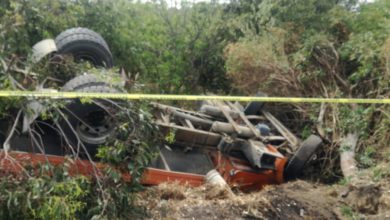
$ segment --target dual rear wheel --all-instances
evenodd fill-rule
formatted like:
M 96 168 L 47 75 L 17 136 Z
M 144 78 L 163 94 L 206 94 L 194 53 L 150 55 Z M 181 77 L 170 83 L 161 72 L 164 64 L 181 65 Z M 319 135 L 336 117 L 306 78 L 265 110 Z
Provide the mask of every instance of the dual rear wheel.
M 115 129 L 115 113 L 119 110 L 113 101 L 103 100 L 94 100 L 90 103 L 81 103 L 80 100 L 75 100 L 64 108 L 64 112 L 67 119 L 61 121 L 61 125 L 68 140 L 72 145 L 76 146 L 81 143 L 86 146 L 90 153 L 94 154 L 98 145 L 103 144 L 113 133 Z M 75 61 L 86 61 L 97 67 L 111 68 L 113 65 L 113 57 L 107 43 L 100 34 L 86 28 L 77 27 L 66 30 L 61 33 L 54 39 L 57 47 L 57 53 L 63 55 L 69 55 L 73 57 Z M 84 74 L 76 77 L 67 82 L 62 88 L 62 91 L 71 92 L 96 93 L 119 93 L 119 90 L 112 87 L 92 74 Z

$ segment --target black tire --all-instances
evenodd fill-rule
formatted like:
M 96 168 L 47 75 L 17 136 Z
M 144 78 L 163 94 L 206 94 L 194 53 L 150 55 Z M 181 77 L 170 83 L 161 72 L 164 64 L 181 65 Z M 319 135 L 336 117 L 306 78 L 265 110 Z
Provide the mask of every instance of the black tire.
M 74 59 L 77 61 L 83 60 L 91 62 L 93 65 L 98 66 L 109 68 L 113 66 L 113 58 L 109 48 L 107 44 L 100 34 L 86 28 L 82 28 L 78 27 L 69 29 L 61 33 L 57 36 L 55 40 L 59 55 L 60 54 L 69 54 L 73 55 Z
M 315 135 L 311 135 L 304 141 L 303 141 L 301 145 L 295 153 L 289 160 L 284 170 L 284 176 L 286 180 L 290 180 L 298 177 L 306 163 L 313 155 L 321 144 L 322 144 L 322 140 L 319 136 Z
M 85 75 L 81 75 L 74 78 L 69 81 L 63 86 L 61 90 L 64 91 L 74 91 L 82 89 L 86 87 L 97 86 L 103 86 L 107 84 L 98 79 L 95 75 L 91 74 L 87 74 Z
M 251 102 L 249 103 L 248 103 L 244 110 L 245 115 L 258 115 L 263 108 L 265 104 L 266 103 L 260 102 Z M 258 97 L 267 97 L 267 94 L 261 92 L 257 92 L 256 95 Z
M 90 155 L 92 156 L 96 154 L 97 147 L 103 143 L 114 134 L 115 127 L 117 123 L 114 116 L 119 110 L 117 106 L 111 101 L 98 99 L 100 100 L 94 100 L 94 103 L 82 103 L 78 100 L 75 100 L 64 108 L 63 111 L 66 115 L 67 119 L 64 119 L 59 123 L 66 137 L 75 150 L 77 149 L 78 143 L 81 141 Z M 80 83 L 72 91 L 78 92 L 95 93 L 118 93 L 119 91 L 105 84 L 95 85 L 90 82 L 86 82 L 84 85 Z M 74 79 L 84 79 L 85 77 L 78 76 Z M 76 85 L 76 83 L 72 80 L 68 82 Z M 85 152 L 83 149 L 81 152 Z

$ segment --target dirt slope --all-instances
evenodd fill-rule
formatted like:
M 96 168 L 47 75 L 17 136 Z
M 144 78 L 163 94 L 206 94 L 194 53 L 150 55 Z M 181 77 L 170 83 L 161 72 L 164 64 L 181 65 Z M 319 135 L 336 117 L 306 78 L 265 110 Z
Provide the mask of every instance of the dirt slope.
M 189 188 L 177 185 L 161 185 L 147 190 L 142 196 L 142 205 L 147 206 L 150 214 L 149 218 L 156 219 L 314 219 L 337 219 L 333 204 L 337 203 L 337 193 L 324 186 L 316 186 L 303 181 L 298 181 L 276 186 L 271 186 L 259 192 L 246 194 L 239 193 L 231 197 L 226 193 L 216 193 L 209 191 L 209 187 Z
M 390 210 L 390 189 L 385 192 L 383 184 L 367 184 L 357 187 L 342 186 L 338 185 L 331 186 L 311 183 L 303 181 L 295 181 L 276 186 L 270 186 L 259 192 L 245 194 L 236 192 L 233 196 L 228 193 L 214 190 L 207 186 L 196 188 L 191 188 L 174 184 L 164 184 L 157 187 L 152 187 L 140 194 L 140 205 L 147 208 L 148 215 L 146 219 L 290 219 L 390 219 L 390 214 L 385 210 Z

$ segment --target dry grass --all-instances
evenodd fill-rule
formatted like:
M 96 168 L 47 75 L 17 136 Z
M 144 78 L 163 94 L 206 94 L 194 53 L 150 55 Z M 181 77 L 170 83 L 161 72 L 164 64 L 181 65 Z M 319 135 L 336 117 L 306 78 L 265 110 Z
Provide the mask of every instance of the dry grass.
M 306 182 L 298 181 L 279 186 L 271 186 L 267 187 L 261 191 L 245 194 L 237 192 L 234 196 L 226 197 L 222 197 L 208 198 L 208 194 L 213 193 L 208 186 L 202 186 L 197 188 L 185 187 L 180 186 L 175 183 L 149 188 L 141 195 L 143 205 L 147 206 L 150 215 L 149 219 L 284 219 L 288 218 L 293 219 L 301 219 L 302 217 L 306 219 L 319 218 L 328 218 L 332 219 L 334 215 L 331 207 L 335 201 L 324 186 L 315 186 Z M 176 199 L 173 197 L 169 199 L 161 199 L 161 196 L 167 193 L 171 194 L 173 188 L 180 188 L 180 194 L 184 195 L 185 199 Z
M 230 44 L 225 50 L 227 73 L 228 77 L 232 80 L 234 87 L 245 94 L 252 95 L 260 90 L 269 94 L 276 95 L 280 95 L 291 94 L 298 90 L 299 87 L 296 73 L 290 66 L 286 55 L 284 52 L 284 44 L 283 35 L 275 35 L 271 34 L 268 36 L 263 36 L 256 40 L 246 41 Z

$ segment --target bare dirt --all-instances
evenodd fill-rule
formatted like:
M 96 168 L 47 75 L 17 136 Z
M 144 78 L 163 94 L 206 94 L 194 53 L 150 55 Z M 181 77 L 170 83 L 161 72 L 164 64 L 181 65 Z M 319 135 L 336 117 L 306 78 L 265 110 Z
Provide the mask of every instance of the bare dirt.
M 247 194 L 236 192 L 233 195 L 223 190 L 216 191 L 208 186 L 204 186 L 196 188 L 187 187 L 175 184 L 165 184 L 155 187 L 149 188 L 140 194 L 139 206 L 147 207 L 148 219 L 390 219 L 390 187 L 388 181 L 383 181 L 384 184 L 380 183 L 366 183 L 359 186 L 337 185 L 330 186 L 298 180 L 280 185 L 267 187 L 261 191 Z

